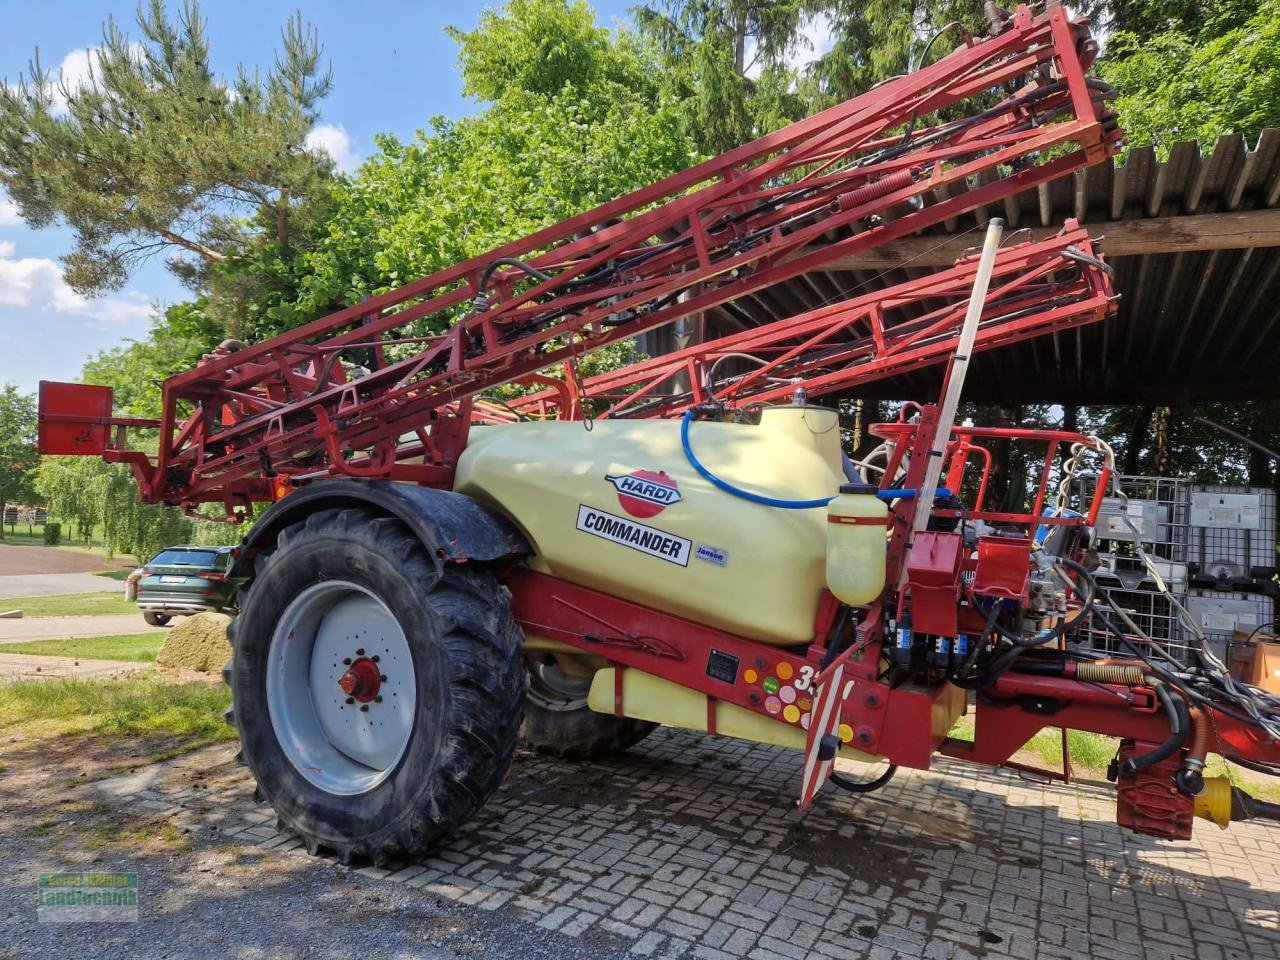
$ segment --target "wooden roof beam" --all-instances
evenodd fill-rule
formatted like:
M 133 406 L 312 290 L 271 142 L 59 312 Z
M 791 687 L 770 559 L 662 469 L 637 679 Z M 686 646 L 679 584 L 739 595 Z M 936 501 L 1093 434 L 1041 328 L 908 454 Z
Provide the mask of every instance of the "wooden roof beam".
M 1161 254 L 1272 247 L 1280 246 L 1280 209 L 1259 210 L 1115 221 L 1086 225 L 1102 236 L 1101 250 L 1109 258 Z M 950 266 L 968 249 L 977 250 L 980 237 L 965 234 L 948 238 L 940 235 L 907 238 L 885 244 L 868 251 L 824 264 L 824 270 L 878 270 L 902 266 L 927 268 Z M 1030 228 L 1031 239 L 1041 240 L 1060 232 L 1060 226 Z

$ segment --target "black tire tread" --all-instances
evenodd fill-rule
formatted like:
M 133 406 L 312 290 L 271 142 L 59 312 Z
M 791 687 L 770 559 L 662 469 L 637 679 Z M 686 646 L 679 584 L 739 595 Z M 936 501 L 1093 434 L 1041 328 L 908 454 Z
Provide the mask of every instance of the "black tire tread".
M 641 741 L 657 728 L 657 723 L 626 717 L 616 717 L 596 712 L 585 706 L 575 710 L 551 710 L 542 706 L 531 696 L 526 701 L 520 736 L 524 745 L 540 753 L 568 760 L 594 759 L 625 750 Z
M 396 560 L 398 566 L 431 597 L 431 606 L 441 621 L 439 638 L 451 667 L 450 694 L 455 709 L 449 719 L 448 742 L 466 745 L 466 749 L 447 750 L 434 779 L 435 792 L 419 794 L 420 804 L 377 832 L 354 842 L 336 844 L 314 834 L 298 819 L 284 815 L 285 828 L 299 837 L 309 853 L 331 850 L 344 864 L 365 857 L 378 865 L 396 857 L 413 857 L 425 854 L 469 819 L 502 782 L 513 759 L 521 721 L 526 677 L 522 655 L 522 635 L 510 611 L 509 595 L 486 566 L 472 564 L 446 564 L 441 571 L 421 543 L 399 520 L 377 517 L 361 509 L 323 510 L 280 532 L 274 550 L 261 552 L 255 559 L 255 576 L 262 576 L 301 543 L 338 536 Z M 240 610 L 253 600 L 252 588 L 241 588 Z M 235 655 L 240 617 L 236 617 L 229 632 Z

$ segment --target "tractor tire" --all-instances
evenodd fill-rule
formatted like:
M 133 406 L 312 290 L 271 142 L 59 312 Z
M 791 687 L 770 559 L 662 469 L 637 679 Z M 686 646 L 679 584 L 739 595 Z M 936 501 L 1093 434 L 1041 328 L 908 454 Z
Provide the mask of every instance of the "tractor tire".
M 516 747 L 527 680 L 521 654 L 522 636 L 510 613 L 509 595 L 485 566 L 447 564 L 440 575 L 425 547 L 400 522 L 357 509 L 321 511 L 282 531 L 273 552 L 257 556 L 255 577 L 232 624 L 231 719 L 239 732 L 243 758 L 284 827 L 297 835 L 312 854 L 329 849 L 345 864 L 358 857 L 380 864 L 392 858 L 423 855 L 469 820 L 503 781 Z
M 152 626 L 159 627 L 163 627 L 168 625 L 173 617 L 169 615 L 150 612 L 144 612 L 143 616 L 146 623 Z
M 586 703 L 591 679 L 570 676 L 563 671 L 550 656 L 532 655 L 528 661 L 529 687 L 520 735 L 525 744 L 541 752 L 568 759 L 589 759 L 624 750 L 640 742 L 657 727 L 656 723 L 626 717 L 620 718 L 592 711 Z

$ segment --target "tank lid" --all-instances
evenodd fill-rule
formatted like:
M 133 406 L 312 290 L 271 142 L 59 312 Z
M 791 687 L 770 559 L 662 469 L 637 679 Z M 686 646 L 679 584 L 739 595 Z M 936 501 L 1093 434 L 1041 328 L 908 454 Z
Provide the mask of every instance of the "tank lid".
M 876 485 L 864 483 L 848 483 L 840 486 L 839 491 L 842 494 L 851 494 L 874 495 L 879 489 Z

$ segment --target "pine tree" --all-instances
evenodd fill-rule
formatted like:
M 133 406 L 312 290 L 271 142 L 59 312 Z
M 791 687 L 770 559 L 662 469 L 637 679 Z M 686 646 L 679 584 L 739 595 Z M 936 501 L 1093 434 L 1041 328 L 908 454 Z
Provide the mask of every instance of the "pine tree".
M 169 266 L 195 289 L 216 287 L 220 273 L 234 286 L 234 270 L 223 269 L 262 242 L 288 248 L 297 241 L 316 198 L 324 195 L 331 174 L 329 159 L 306 150 L 305 140 L 331 82 L 315 32 L 296 16 L 283 27 L 281 51 L 265 75 L 242 67 L 233 81 L 221 80 L 212 67 L 204 22 L 195 0 L 187 0 L 175 21 L 168 18 L 162 0 L 150 0 L 136 18 L 142 41 L 134 42 L 110 19 L 104 26 L 102 45 L 91 55 L 89 81 L 75 88 L 48 75 L 36 54 L 24 79 L 0 85 L 0 182 L 30 226 L 39 228 L 62 222 L 74 232 L 75 248 L 63 258 L 66 282 L 77 292 L 90 296 L 121 288 L 139 262 L 158 254 L 170 256 Z M 236 333 L 233 310 L 227 331 Z

